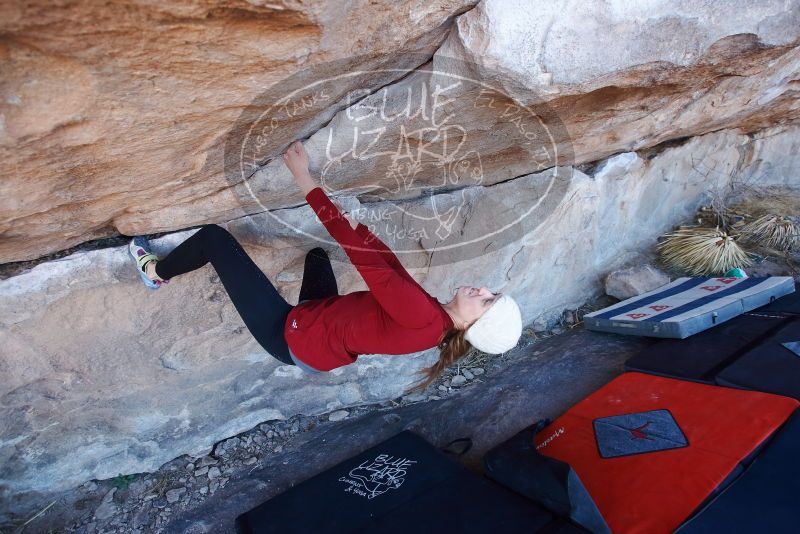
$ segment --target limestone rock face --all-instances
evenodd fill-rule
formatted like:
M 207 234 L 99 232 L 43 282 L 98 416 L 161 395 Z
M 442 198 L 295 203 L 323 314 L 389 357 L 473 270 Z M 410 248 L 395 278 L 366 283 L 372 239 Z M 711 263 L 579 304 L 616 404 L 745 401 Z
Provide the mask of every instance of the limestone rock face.
M 673 139 L 735 127 L 746 133 L 800 118 L 796 87 L 800 65 L 800 49 L 793 11 L 744 9 L 739 25 L 704 22 L 701 38 L 695 38 L 695 25 L 666 25 L 660 32 L 685 30 L 686 44 L 682 63 L 671 63 L 675 51 L 655 45 L 645 30 L 630 31 L 630 50 L 650 47 L 647 63 L 630 66 L 640 59 L 633 53 L 622 68 L 614 62 L 595 64 L 584 79 L 558 84 L 525 78 L 531 67 L 515 53 L 516 48 L 556 49 L 553 63 L 584 46 L 574 34 L 572 42 L 537 25 L 508 28 L 509 10 L 535 19 L 539 15 L 509 2 L 487 1 L 456 19 L 456 27 L 433 58 L 396 83 L 390 84 L 334 115 L 331 121 L 306 141 L 312 165 L 327 190 L 335 194 L 354 194 L 367 199 L 417 199 L 433 191 L 495 183 L 548 168 L 557 175 L 556 165 L 581 165 L 624 151 L 639 150 Z M 157 211 L 132 213 L 124 219 L 130 227 L 166 227 L 180 221 L 183 226 L 193 224 L 198 212 L 207 213 L 236 203 L 246 214 L 286 206 L 297 196 L 280 158 L 253 168 L 245 191 L 241 183 L 198 200 Z M 637 28 L 662 24 L 647 11 L 622 12 L 617 4 L 587 3 L 594 16 L 620 17 L 616 25 Z M 576 24 L 568 9 L 552 14 L 561 25 Z M 701 8 L 694 16 L 679 14 L 687 20 L 706 16 Z M 508 43 L 510 31 L 520 42 Z M 752 29 L 752 34 L 731 33 Z M 609 40 L 619 37 L 613 34 L 602 37 Z M 412 219 L 411 227 L 423 223 Z
M 575 164 L 595 161 L 619 152 L 643 149 L 673 139 L 734 127 L 746 132 L 797 119 L 800 108 L 796 94 L 800 65 L 800 2 L 767 2 L 757 5 L 737 0 L 711 3 L 684 1 L 666 4 L 614 0 L 607 2 L 549 2 L 534 9 L 521 9 L 522 3 L 488 0 L 458 18 L 456 27 L 436 55 L 460 59 L 473 66 L 475 77 L 499 87 L 517 103 L 532 105 L 545 101 L 566 127 Z M 720 17 L 721 12 L 737 16 Z
M 747 133 L 799 118 L 797 91 L 800 62 L 800 0 L 753 2 L 739 0 L 711 3 L 684 1 L 655 7 L 649 2 L 550 2 L 542 6 L 508 0 L 467 1 L 403 2 L 351 2 L 345 11 L 335 2 L 240 3 L 220 0 L 191 6 L 169 2 L 157 6 L 87 7 L 77 4 L 53 9 L 46 3 L 5 4 L 2 8 L 4 95 L 0 145 L 4 178 L 0 185 L 0 262 L 30 259 L 95 238 L 173 230 L 299 204 L 302 199 L 277 156 L 292 139 L 308 137 L 311 156 L 336 190 L 376 191 L 384 200 L 423 196 L 423 188 L 448 189 L 464 177 L 442 177 L 435 156 L 421 158 L 422 169 L 407 169 L 402 190 L 391 185 L 394 162 L 369 157 L 408 145 L 417 150 L 433 142 L 433 154 L 444 155 L 442 124 L 412 122 L 405 132 L 382 116 L 365 116 L 365 110 L 380 100 L 400 110 L 408 94 L 418 107 L 422 93 L 431 98 L 442 78 L 429 74 L 430 68 L 478 81 L 459 87 L 441 83 L 444 112 L 455 111 L 448 139 L 458 144 L 460 161 L 479 169 L 482 183 L 493 183 L 558 165 L 582 164 L 670 140 L 735 127 Z M 246 173 L 233 172 L 237 138 L 283 98 L 292 103 L 258 141 L 259 151 Z M 523 105 L 533 108 L 533 116 L 546 116 L 549 155 L 528 146 L 515 115 Z M 35 47 L 22 38 L 34 22 L 40 29 Z M 259 195 L 249 195 L 247 179 L 254 171 Z M 321 80 L 336 80 L 317 92 L 308 87 Z M 354 127 L 373 134 L 353 142 Z M 286 95 L 299 87 L 309 88 L 300 98 Z M 416 187 L 406 188 L 411 171 Z M 341 158 L 348 143 L 355 151 Z M 359 100 L 382 87 L 365 103 Z M 458 127 L 468 134 L 456 139 Z
M 446 36 L 452 17 L 474 5 L 477 0 L 392 1 L 355 0 L 347 2 L 280 0 L 261 2 L 227 0 L 103 3 L 77 2 L 58 4 L 43 0 L 28 2 L 3 2 L 0 6 L 0 70 L 4 73 L 0 82 L 0 164 L 3 178 L 0 182 L 0 262 L 28 259 L 118 232 L 130 234 L 189 227 L 177 219 L 138 227 L 127 221 L 131 213 L 145 213 L 195 201 L 227 187 L 221 164 L 225 137 L 238 116 L 258 99 L 278 98 L 283 90 L 279 82 L 293 73 L 325 64 L 336 65 L 337 73 L 327 72 L 323 65 L 313 71 L 319 77 L 346 72 L 369 71 L 369 75 L 349 77 L 339 85 L 339 90 L 370 90 L 394 80 L 431 55 Z M 327 118 L 319 109 L 294 108 L 291 117 L 271 139 L 273 151 L 317 129 Z M 195 223 L 232 219 L 238 206 L 234 203 L 205 213 L 195 212 Z M 326 110 L 337 110 L 340 95 L 329 94 Z
M 610 84 L 609 75 L 623 75 L 629 82 L 656 82 L 647 75 L 656 69 L 684 67 L 703 61 L 710 49 L 721 48 L 726 38 L 748 34 L 751 43 L 756 39 L 766 46 L 789 45 L 796 41 L 800 24 L 800 10 L 796 1 L 768 0 L 755 4 L 736 0 L 725 0 L 709 3 L 690 0 L 677 0 L 667 3 L 624 0 L 607 0 L 603 2 L 572 2 L 568 0 L 557 0 L 540 4 L 534 9 L 525 9 L 525 0 L 486 0 L 458 19 L 456 30 L 439 53 L 447 53 L 454 46 L 482 68 L 481 74 L 490 74 L 507 83 L 509 89 L 518 86 L 541 89 L 551 94 L 584 93 Z M 631 76 L 625 71 L 638 71 Z
M 419 377 L 413 373 L 437 360 L 435 350 L 409 355 L 363 355 L 355 364 L 320 375 L 308 375 L 271 357 L 251 338 L 210 265 L 176 278 L 155 293 L 142 285 L 124 247 L 75 253 L 0 282 L 0 436 L 1 492 L 40 491 L 69 488 L 89 479 L 150 470 L 179 455 L 207 452 L 214 443 L 265 420 L 282 419 L 296 413 L 317 414 L 397 397 Z M 526 325 L 538 317 L 550 318 L 602 291 L 602 277 L 626 264 L 659 235 L 694 212 L 712 182 L 722 188 L 734 180 L 756 180 L 762 185 L 783 185 L 780 171 L 772 177 L 763 170 L 785 168 L 796 155 L 785 151 L 800 134 L 797 127 L 761 131 L 757 140 L 730 130 L 707 134 L 653 154 L 622 153 L 599 163 L 591 173 L 565 167 L 547 195 L 539 172 L 497 184 L 466 189 L 468 217 L 457 219 L 452 230 L 457 236 L 481 235 L 489 218 L 500 224 L 514 219 L 514 208 L 543 201 L 546 207 L 517 222 L 516 240 L 455 264 L 445 239 L 439 252 L 424 240 L 425 248 L 397 254 L 410 273 L 441 302 L 449 301 L 458 285 L 484 285 L 514 296 Z M 342 251 L 330 238 L 308 205 L 281 210 L 282 221 L 267 213 L 241 218 L 226 224 L 289 303 L 296 304 L 302 276 L 304 251 L 322 245 L 331 257 L 341 294 L 367 288 Z M 463 201 L 459 192 L 432 195 L 427 201 L 378 202 L 347 205 L 393 249 L 403 238 L 390 232 L 408 215 Z M 192 233 L 193 229 L 154 240 L 155 253 L 163 256 Z M 285 223 L 299 230 L 305 237 L 287 232 Z
M 43 491 L 74 486 L 82 480 L 153 470 L 179 453 L 207 454 L 215 442 L 267 420 L 283 419 L 299 413 L 312 414 L 398 397 L 416 378 L 412 372 L 435 361 L 431 352 L 404 356 L 367 356 L 357 364 L 315 376 L 273 359 L 250 335 L 210 265 L 174 279 L 156 292 L 144 288 L 124 247 L 76 253 L 58 261 L 42 263 L 28 272 L 0 282 L 0 342 L 2 346 L 0 400 L 0 498 L 28 488 Z M 229 226 L 271 280 L 295 304 L 303 267 L 302 247 L 282 248 L 266 217 L 255 217 Z M 194 232 L 189 230 L 153 241 L 154 251 L 162 256 Z M 342 272 L 343 262 L 334 262 L 340 288 L 353 287 L 357 272 Z M 311 226 L 310 208 L 306 206 L 291 215 Z M 273 244 L 266 249 L 252 245 L 254 240 Z

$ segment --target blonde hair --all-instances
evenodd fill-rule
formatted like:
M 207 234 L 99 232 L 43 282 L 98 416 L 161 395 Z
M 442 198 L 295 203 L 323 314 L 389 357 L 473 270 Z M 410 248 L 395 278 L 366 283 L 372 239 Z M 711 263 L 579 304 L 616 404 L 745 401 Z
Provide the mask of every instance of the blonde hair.
M 439 360 L 433 365 L 427 368 L 421 370 L 417 373 L 426 375 L 419 384 L 403 393 L 406 394 L 422 391 L 445 370 L 468 353 L 472 346 L 469 342 L 465 340 L 466 330 L 462 330 L 457 328 L 452 328 L 444 332 L 437 345 L 440 350 Z

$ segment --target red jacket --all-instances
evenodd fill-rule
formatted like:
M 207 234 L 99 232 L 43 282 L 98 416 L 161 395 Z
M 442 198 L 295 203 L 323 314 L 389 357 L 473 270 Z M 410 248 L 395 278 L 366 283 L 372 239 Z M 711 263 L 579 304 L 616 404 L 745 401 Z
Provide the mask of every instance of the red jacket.
M 306 196 L 307 201 L 330 234 L 342 247 L 370 290 L 305 301 L 291 309 L 284 324 L 285 339 L 292 353 L 303 362 L 318 370 L 327 371 L 353 363 L 361 354 L 407 354 L 435 347 L 445 331 L 453 327 L 453 321 L 436 298 L 432 297 L 410 276 L 390 249 L 361 223 L 354 229 L 320 187 L 315 187 Z

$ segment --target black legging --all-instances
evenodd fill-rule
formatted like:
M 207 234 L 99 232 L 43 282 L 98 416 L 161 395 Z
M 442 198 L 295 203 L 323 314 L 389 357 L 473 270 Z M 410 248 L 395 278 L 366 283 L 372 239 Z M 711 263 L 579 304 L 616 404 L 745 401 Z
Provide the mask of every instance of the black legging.
M 237 241 L 227 230 L 216 224 L 206 224 L 174 249 L 167 256 L 156 263 L 156 274 L 162 278 L 167 279 L 195 270 L 211 262 L 235 307 L 252 335 L 267 352 L 283 363 L 293 365 L 284 336 L 284 326 L 287 315 L 293 307 L 281 296 L 273 285 Z M 332 267 L 327 254 L 322 248 L 316 247 L 306 254 L 299 301 L 326 297 L 339 294 Z

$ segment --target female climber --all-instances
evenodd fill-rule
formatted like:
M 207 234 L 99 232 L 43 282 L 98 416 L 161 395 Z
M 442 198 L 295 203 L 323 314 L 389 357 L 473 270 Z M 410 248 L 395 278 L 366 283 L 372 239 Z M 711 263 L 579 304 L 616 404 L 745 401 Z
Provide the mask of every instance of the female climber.
M 311 177 L 307 153 L 301 142 L 295 140 L 283 155 L 283 159 L 310 206 L 330 234 L 342 247 L 370 290 L 339 295 L 330 260 L 323 248 L 317 247 L 307 253 L 298 304 L 294 307 L 285 300 L 230 233 L 217 224 L 206 224 L 162 259 L 152 253 L 145 237 L 135 237 L 128 247 L 143 281 L 154 290 L 176 276 L 199 268 L 210 262 L 248 329 L 263 348 L 284 364 L 295 365 L 310 373 L 325 372 L 355 362 L 360 354 L 406 354 L 437 347 L 440 351 L 438 362 L 420 372 L 425 376 L 411 391 L 421 391 L 473 346 L 484 352 L 498 354 L 513 348 L 521 337 L 521 318 L 518 306 L 510 296 L 492 293 L 485 287 L 459 286 L 450 301 L 443 304 L 426 292 L 406 271 L 391 250 L 366 227 L 341 211 Z

